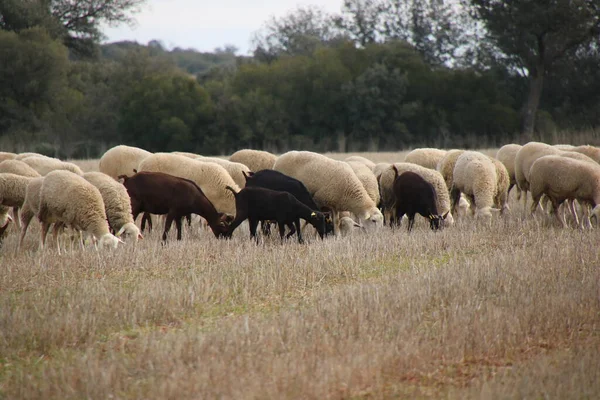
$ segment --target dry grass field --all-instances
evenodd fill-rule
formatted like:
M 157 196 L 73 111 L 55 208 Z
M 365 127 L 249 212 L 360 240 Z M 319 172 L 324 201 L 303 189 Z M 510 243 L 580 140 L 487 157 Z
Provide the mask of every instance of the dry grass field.
M 130 244 L 108 253 L 76 249 L 59 256 L 54 248 L 38 251 L 39 225 L 32 221 L 23 252 L 16 254 L 17 234 L 13 228 L 3 242 L 0 257 L 0 399 L 97 399 L 376 399 L 399 398 L 497 399 L 501 398 L 592 399 L 600 396 L 600 230 L 561 229 L 539 216 L 530 218 L 512 197 L 509 213 L 488 225 L 468 218 L 441 232 L 432 232 L 420 216 L 411 234 L 403 228 L 322 241 L 307 234 L 307 244 L 299 245 L 294 239 L 282 245 L 277 238 L 268 238 L 257 245 L 249 237 L 246 224 L 239 228 L 230 241 L 219 240 L 196 225 L 184 231 L 184 240 L 177 242 L 173 230 L 166 245 L 161 245 L 159 228 L 135 246 Z M 362 153 L 375 161 L 403 160 L 403 153 Z M 77 162 L 86 170 L 98 169 L 94 161 Z M 331 154 L 338 159 L 348 155 Z

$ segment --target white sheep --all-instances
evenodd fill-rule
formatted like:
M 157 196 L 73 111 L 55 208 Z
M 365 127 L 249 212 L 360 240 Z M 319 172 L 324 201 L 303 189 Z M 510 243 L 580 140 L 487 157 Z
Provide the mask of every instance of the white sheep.
M 515 170 L 515 161 L 518 151 L 523 147 L 518 144 L 506 144 L 500 148 L 497 152 L 495 156 L 496 159 L 503 163 L 506 168 L 509 175 L 510 182 L 509 187 L 509 192 L 516 185 Z M 516 189 L 517 193 L 517 200 L 520 200 L 521 195 L 521 191 L 517 185 Z
M 452 186 L 453 180 L 453 172 L 456 161 L 458 158 L 465 150 L 455 149 L 447 151 L 445 155 L 441 158 L 436 167 L 436 169 L 442 176 L 449 190 Z
M 200 154 L 188 152 L 178 151 L 174 151 L 169 154 L 173 154 L 182 156 L 187 157 L 192 159 L 196 159 L 198 157 L 202 157 Z
M 266 151 L 259 150 L 245 149 L 234 152 L 229 158 L 229 161 L 241 163 L 247 166 L 251 171 L 256 172 L 265 169 L 272 169 L 277 159 L 277 156 L 273 154 Z
M 436 203 L 439 214 L 443 215 L 447 214 L 444 220 L 444 226 L 451 226 L 454 222 L 454 218 L 451 211 L 451 206 L 449 192 L 442 175 L 438 171 L 412 163 L 403 162 L 401 163 L 394 163 L 399 175 L 407 171 L 413 172 L 419 175 L 433 186 L 436 192 Z M 395 172 L 391 166 L 380 175 L 379 181 L 381 194 L 381 203 L 386 213 L 386 216 L 390 216 L 389 221 L 393 221 L 395 217 L 395 196 L 393 190 Z
M 4 152 L 0 151 L 0 162 L 4 161 L 5 160 L 11 160 L 16 158 L 17 154 L 9 152 Z
M 498 208 L 503 212 L 509 209 L 508 202 L 508 192 L 510 185 L 510 176 L 508 171 L 505 165 L 500 161 L 492 157 L 488 156 L 494 165 L 496 169 L 496 175 L 497 179 L 496 186 L 496 191 L 494 197 L 494 205 Z
M 33 152 L 24 152 L 26 153 L 21 153 L 17 154 L 14 158 L 16 160 L 21 160 L 25 158 L 34 156 L 37 157 L 47 157 L 45 155 Z M 48 158 L 50 158 L 49 156 Z
M 583 154 L 587 156 L 593 160 L 597 163 L 600 163 L 600 148 L 593 146 L 588 145 L 584 145 L 582 146 L 573 147 L 573 148 L 568 151 L 570 151 Z
M 365 165 L 373 171 L 376 165 L 374 162 L 364 157 L 356 155 L 354 155 L 346 158 L 344 161 L 349 162 L 359 162 Z
M 490 157 L 478 152 L 472 151 L 465 151 L 457 160 L 453 174 L 453 181 L 452 196 L 457 200 L 460 193 L 464 193 L 471 201 L 472 205 L 476 207 L 475 214 L 478 217 L 491 218 L 492 212 L 501 210 L 493 207 L 498 194 L 498 182 L 496 166 Z
M 56 170 L 66 170 L 74 173 L 79 175 L 83 175 L 83 171 L 76 165 L 69 162 L 65 162 L 55 158 L 47 157 L 32 156 L 21 159 L 21 161 L 25 163 L 38 172 L 40 175 L 45 176 L 50 172 Z
M 249 167 L 242 163 L 234 162 L 215 157 L 197 156 L 195 159 L 206 162 L 212 162 L 217 164 L 223 167 L 229 174 L 237 185 L 241 188 L 245 187 L 246 181 L 244 174 L 248 175 L 251 171 Z
M 405 157 L 404 162 L 416 164 L 430 169 L 436 170 L 439 161 L 443 158 L 447 151 L 439 149 L 433 148 L 418 148 L 409 152 Z
M 380 201 L 380 197 L 379 186 L 377 179 L 373 173 L 371 168 L 365 164 L 359 161 L 346 161 L 351 167 L 365 189 L 367 193 L 376 205 L 378 205 Z
M 152 154 L 151 152 L 135 147 L 122 145 L 118 145 L 106 151 L 99 160 L 99 171 L 104 173 L 117 180 L 120 175 L 132 176 L 142 160 Z
M 40 177 L 41 175 L 27 164 L 19 160 L 10 159 L 12 160 L 7 160 L 0 162 L 0 173 L 12 173 L 18 175 L 30 177 Z
M 109 176 L 101 172 L 86 172 L 82 177 L 95 186 L 100 191 L 105 206 L 105 210 L 110 227 L 116 232 L 117 237 L 121 236 L 135 240 L 143 238 L 138 227 L 135 225 L 132 214 L 131 200 L 125 187 L 120 183 Z
M 234 216 L 236 212 L 235 199 L 231 191 L 225 188 L 230 185 L 237 193 L 241 189 L 233 180 L 227 171 L 219 165 L 214 163 L 201 161 L 178 155 L 167 153 L 156 153 L 142 160 L 137 171 L 161 172 L 192 180 L 201 188 L 203 192 L 217 210 L 217 211 Z
M 22 246 L 22 244 L 29 225 L 33 217 L 39 214 L 40 198 L 42 184 L 44 177 L 38 177 L 31 180 L 27 186 L 25 195 L 25 199 L 21 208 L 20 219 L 21 227 L 21 231 L 19 245 L 19 250 Z
M 333 211 L 334 226 L 338 229 L 338 212 L 343 211 L 349 211 L 356 215 L 360 222 L 364 225 L 363 221 L 368 222 L 367 228 L 383 225 L 383 216 L 371 198 L 350 166 L 342 161 L 337 161 L 320 154 L 306 151 L 290 151 L 278 157 L 273 169 L 300 180 L 306 187 L 319 207 L 327 207 Z
M 539 142 L 529 142 L 522 147 L 517 153 L 515 159 L 515 180 L 518 187 L 521 191 L 526 205 L 527 201 L 527 193 L 529 190 L 529 171 L 533 163 L 539 158 L 545 155 L 556 155 L 561 153 L 565 150 L 562 150 L 558 147 Z
M 26 188 L 28 184 L 33 178 L 9 173 L 0 173 L 0 205 L 13 208 L 15 221 L 18 219 L 18 210 L 22 205 L 25 199 Z
M 383 172 L 389 168 L 391 168 L 392 163 L 382 162 L 381 163 L 377 163 L 373 169 L 373 172 L 377 179 L 379 180 L 380 177 Z
M 342 237 L 348 236 L 352 235 L 355 231 L 364 229 L 363 226 L 358 223 L 348 216 L 341 216 L 339 223 L 339 230 Z
M 44 177 L 41 188 L 38 218 L 42 224 L 41 243 L 43 249 L 48 229 L 52 223 L 60 223 L 84 233 L 90 234 L 99 244 L 101 248 L 115 248 L 122 241 L 110 233 L 102 197 L 98 189 L 79 175 L 66 170 L 57 170 L 49 173 Z M 60 246 L 57 241 L 58 248 L 60 253 Z M 55 226 L 55 236 L 57 231 Z
M 555 155 L 549 155 L 538 158 L 530 168 L 530 188 L 533 200 L 531 211 L 534 214 L 541 196 L 545 194 L 553 204 L 553 213 L 561 224 L 565 227 L 565 221 L 557 211 L 560 204 L 568 199 L 575 199 L 583 203 L 591 204 L 593 208 L 591 214 L 596 220 L 600 222 L 600 166 L 592 163 Z

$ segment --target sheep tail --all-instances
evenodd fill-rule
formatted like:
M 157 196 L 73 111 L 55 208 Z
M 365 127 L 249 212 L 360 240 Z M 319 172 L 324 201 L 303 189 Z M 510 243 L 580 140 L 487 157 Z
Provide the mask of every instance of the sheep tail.
M 394 176 L 394 182 L 395 180 L 398 176 L 398 171 L 395 165 L 392 165 L 392 167 L 394 171 L 395 175 Z
M 232 187 L 228 186 L 226 186 L 226 189 L 230 190 L 234 195 L 234 197 L 237 193 Z
M 119 175 L 117 178 L 117 180 L 121 181 L 119 180 L 123 179 L 124 182 L 128 180 L 130 178 L 126 175 Z
M 247 174 L 245 171 L 242 171 L 243 174 L 246 180 L 246 181 L 254 175 L 254 172 L 249 171 Z

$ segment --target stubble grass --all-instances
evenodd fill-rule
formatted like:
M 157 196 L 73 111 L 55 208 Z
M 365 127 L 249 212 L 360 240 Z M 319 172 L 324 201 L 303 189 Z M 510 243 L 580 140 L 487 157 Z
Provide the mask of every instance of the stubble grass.
M 600 277 L 599 230 L 560 229 L 538 217 L 530 218 L 512 198 L 510 213 L 487 224 L 469 219 L 459 220 L 455 226 L 434 234 L 421 218 L 410 235 L 403 228 L 322 241 L 308 234 L 306 246 L 269 237 L 257 244 L 250 240 L 245 224 L 226 242 L 195 226 L 184 231 L 184 240 L 177 242 L 172 231 L 168 244 L 162 246 L 158 229 L 138 243 L 105 254 L 76 247 L 59 256 L 54 249 L 37 250 L 38 226 L 33 221 L 22 253 L 16 253 L 17 233 L 12 231 L 3 242 L 0 265 L 0 398 L 280 398 L 537 398 L 596 398 L 600 393 Z

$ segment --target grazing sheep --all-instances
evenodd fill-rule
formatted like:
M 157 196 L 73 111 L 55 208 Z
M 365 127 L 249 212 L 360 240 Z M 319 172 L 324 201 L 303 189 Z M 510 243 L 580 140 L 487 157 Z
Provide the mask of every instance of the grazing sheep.
M 131 205 L 134 219 L 141 212 L 147 212 L 167 216 L 162 238 L 164 242 L 174 220 L 177 230 L 177 240 L 181 240 L 182 218 L 187 215 L 194 213 L 206 219 L 213 232 L 217 238 L 228 232 L 229 217 L 222 213 L 218 212 L 199 186 L 191 180 L 159 172 L 142 172 L 135 173 L 131 178 L 123 175 L 118 178 L 124 180 L 124 185 L 131 199 Z
M 16 158 L 17 154 L 9 152 L 1 152 L 0 150 L 0 162 L 4 161 L 5 160 L 11 160 Z
M 443 177 L 447 187 L 449 190 L 452 186 L 453 180 L 453 172 L 456 161 L 458 158 L 465 150 L 454 149 L 446 152 L 446 154 L 440 160 L 437 165 L 436 169 Z
M 272 169 L 277 159 L 277 156 L 273 154 L 266 151 L 247 149 L 242 149 L 234 153 L 229 157 L 229 161 L 234 162 L 241 163 L 247 166 L 250 170 L 256 172 L 265 169 Z
M 382 173 L 386 170 L 391 167 L 392 164 L 391 163 L 383 162 L 381 163 L 377 163 L 373 169 L 373 172 L 376 177 L 376 178 L 379 182 L 379 179 Z
M 427 181 L 432 184 L 436 191 L 437 204 L 437 208 L 440 214 L 447 215 L 443 222 L 447 226 L 454 224 L 454 219 L 451 210 L 451 206 L 449 192 L 442 175 L 437 171 L 418 165 L 410 163 L 396 163 L 392 165 L 395 166 L 399 174 L 410 171 L 418 174 Z M 382 173 L 379 180 L 381 192 L 382 204 L 387 213 L 391 214 L 395 212 L 395 198 L 393 190 L 395 175 L 393 168 L 391 166 Z M 390 216 L 390 221 L 394 219 L 393 215 Z
M 214 157 L 209 157 L 199 156 L 195 158 L 201 161 L 208 162 L 212 162 L 217 164 L 223 167 L 229 174 L 237 185 L 241 188 L 243 188 L 246 182 L 245 174 L 247 174 L 252 171 L 244 164 L 230 161 Z
M 473 151 L 465 151 L 457 160 L 453 174 L 453 187 L 451 191 L 456 203 L 461 193 L 465 194 L 476 208 L 475 215 L 479 217 L 491 218 L 492 212 L 500 210 L 493 208 L 495 198 L 498 192 L 498 182 L 496 166 L 489 157 L 481 153 Z
M 109 225 L 118 237 L 122 236 L 126 238 L 132 238 L 135 242 L 139 239 L 144 239 L 139 229 L 135 224 L 132 214 L 131 201 L 126 188 L 120 183 L 109 176 L 101 172 L 86 172 L 82 177 L 95 186 L 100 192 L 102 196 Z
M 570 151 L 583 154 L 587 156 L 593 160 L 597 163 L 600 163 L 600 148 L 593 146 L 588 145 L 584 145 L 582 146 L 578 146 L 571 149 L 570 150 Z
M 439 149 L 433 148 L 417 148 L 408 153 L 405 158 L 404 162 L 416 164 L 430 169 L 436 170 L 437 166 L 440 161 L 445 155 L 447 151 Z
M 293 195 L 300 201 L 313 210 L 318 210 L 319 208 L 303 183 L 296 179 L 274 170 L 269 169 L 265 169 L 255 173 L 251 172 L 246 175 L 246 180 L 245 187 L 261 187 L 273 190 L 287 192 Z M 333 232 L 333 223 L 330 212 L 325 212 L 326 223 L 325 236 Z M 267 229 L 268 225 L 263 225 L 263 233 L 267 233 Z
M 394 172 L 394 181 L 393 190 L 395 198 L 395 223 L 399 226 L 402 217 L 406 214 L 408 217 L 408 231 L 411 231 L 414 224 L 415 215 L 418 213 L 424 217 L 429 219 L 430 227 L 433 231 L 440 228 L 440 223 L 447 216 L 448 211 L 445 216 L 439 215 L 437 207 L 437 198 L 436 191 L 432 184 L 427 181 L 420 175 L 411 171 L 406 171 L 399 175 L 395 164 L 392 168 Z
M 1 241 L 8 227 L 10 222 L 14 220 L 12 218 L 8 213 L 10 209 L 8 207 L 0 206 L 0 241 Z
M 26 153 L 21 153 L 17 154 L 14 158 L 16 160 L 21 160 L 25 158 L 34 156 L 37 157 L 42 157 L 51 158 L 46 156 L 45 155 L 33 152 L 24 152 Z
M 153 154 L 152 153 L 136 147 L 122 145 L 118 145 L 106 151 L 99 160 L 99 171 L 102 172 L 116 180 L 121 175 L 131 176 L 134 174 L 133 170 L 138 168 L 139 165 L 143 159 Z
M 345 159 L 344 161 L 349 162 L 359 162 L 365 165 L 373 171 L 376 165 L 374 162 L 364 157 L 355 155 L 354 156 L 350 156 Z
M 383 225 L 383 216 L 377 206 L 369 196 L 358 178 L 350 166 L 346 162 L 333 160 L 320 154 L 304 151 L 290 151 L 280 156 L 277 160 L 273 169 L 300 180 L 307 188 L 320 208 L 327 207 L 332 210 L 333 221 L 336 228 L 338 220 L 337 213 L 341 211 L 349 211 L 358 217 L 359 222 L 368 222 L 368 226 L 362 223 L 367 228 Z
M 531 209 L 532 215 L 535 211 L 543 193 L 549 198 L 553 205 L 552 211 L 562 226 L 566 226 L 564 219 L 557 211 L 561 203 L 568 199 L 575 199 L 592 205 L 592 216 L 600 222 L 600 166 L 587 162 L 554 155 L 539 157 L 530 168 L 530 185 L 533 202 Z
M 19 249 L 21 248 L 26 233 L 31 220 L 34 216 L 39 214 L 40 197 L 42 184 L 44 177 L 38 177 L 31 180 L 27 186 L 24 201 L 21 210 L 20 218 L 21 226 L 21 231 L 19 245 Z
M 516 144 L 508 144 L 501 147 L 497 152 L 495 158 L 504 164 L 509 175 L 510 182 L 508 192 L 516 185 L 515 170 L 515 162 L 516 156 L 518 152 L 523 146 Z M 521 192 L 518 186 L 516 187 L 517 193 L 517 200 L 520 200 Z
M 341 216 L 339 224 L 339 228 L 341 236 L 344 237 L 352 235 L 355 231 L 360 230 L 364 231 L 364 227 L 360 224 L 355 221 L 349 216 Z
M 91 235 L 99 244 L 101 248 L 115 248 L 122 241 L 110 233 L 102 197 L 98 189 L 79 175 L 65 170 L 57 170 L 48 173 L 43 180 L 41 190 L 38 217 L 42 225 L 41 240 L 41 249 L 44 245 L 49 228 L 52 223 L 61 223 L 72 228 Z M 60 246 L 57 241 L 58 249 L 60 253 Z M 57 233 L 56 227 L 54 233 L 55 237 Z
M 369 196 L 375 204 L 379 204 L 380 200 L 379 185 L 377 179 L 370 168 L 365 164 L 361 162 L 357 161 L 346 161 L 350 166 L 360 181 Z
M 0 162 L 0 173 L 10 173 L 23 176 L 32 177 L 40 177 L 41 175 L 27 164 L 19 160 L 7 160 Z
M 160 172 L 192 180 L 200 187 L 206 196 L 218 211 L 231 215 L 235 215 L 235 199 L 232 193 L 224 188 L 230 186 L 238 190 L 239 188 L 225 169 L 219 165 L 214 163 L 204 162 L 186 157 L 167 153 L 156 153 L 144 159 L 139 166 L 138 171 Z
M 72 163 L 62 161 L 58 159 L 54 158 L 46 157 L 33 156 L 27 157 L 21 160 L 39 173 L 40 175 L 45 176 L 50 172 L 56 170 L 66 170 L 79 175 L 83 175 L 83 171 L 76 165 Z
M 13 208 L 14 216 L 15 220 L 19 218 L 18 213 L 18 209 L 22 206 L 25 199 L 26 187 L 33 178 L 23 176 L 10 173 L 0 173 L 0 205 Z
M 322 239 L 325 233 L 326 225 L 325 215 L 319 211 L 311 209 L 291 194 L 287 192 L 276 191 L 259 187 L 246 187 L 238 192 L 229 186 L 226 188 L 234 194 L 236 201 L 236 216 L 229 228 L 228 236 L 231 236 L 233 232 L 244 220 L 248 219 L 251 237 L 256 238 L 256 230 L 259 221 L 268 221 L 273 220 L 277 221 L 281 239 L 283 242 L 286 225 L 291 230 L 285 238 L 290 238 L 296 231 L 299 243 L 303 243 L 300 226 L 300 218 L 314 226 Z
M 494 203 L 495 207 L 500 209 L 502 213 L 509 209 L 508 202 L 508 192 L 510 185 L 510 177 L 507 169 L 504 164 L 500 161 L 492 157 L 489 157 L 496 169 L 496 175 L 497 179 L 496 188 L 496 192 L 494 196 Z
M 560 148 L 539 142 L 529 142 L 522 147 L 517 153 L 515 160 L 515 180 L 518 187 L 522 192 L 526 204 L 527 199 L 526 195 L 529 190 L 529 171 L 533 163 L 539 158 L 545 155 L 556 155 L 564 152 Z

